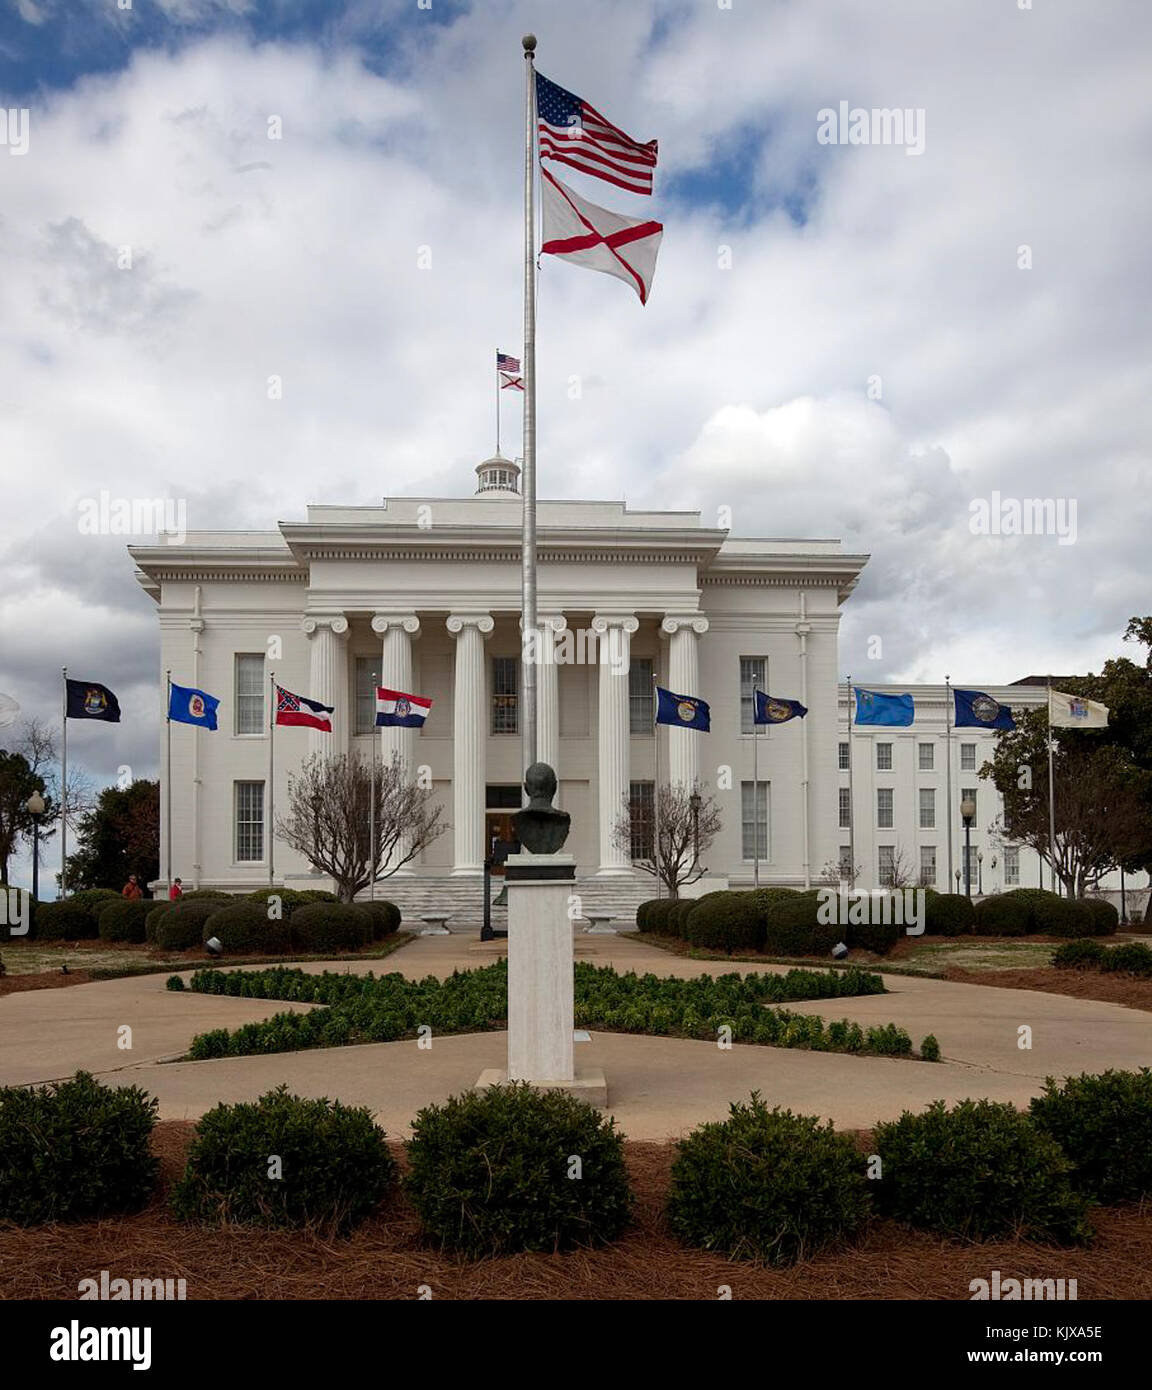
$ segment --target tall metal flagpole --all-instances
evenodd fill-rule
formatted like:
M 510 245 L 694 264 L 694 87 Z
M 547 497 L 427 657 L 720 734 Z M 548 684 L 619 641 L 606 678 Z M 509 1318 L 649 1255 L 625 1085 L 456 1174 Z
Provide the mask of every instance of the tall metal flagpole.
M 850 801 L 849 816 L 849 842 L 850 860 L 849 869 L 850 889 L 854 890 L 856 873 L 854 838 L 855 812 L 853 762 L 853 687 L 850 674 L 848 678 L 848 759 Z
M 653 861 L 656 874 L 657 898 L 662 897 L 662 878 L 660 872 L 660 774 L 658 709 L 659 703 L 657 691 L 659 678 L 653 673 L 653 725 L 655 766 L 654 767 Z
M 535 252 L 534 161 L 536 128 L 534 55 L 537 37 L 529 33 L 522 38 L 525 62 L 524 259 L 524 317 L 523 370 L 524 392 L 523 428 L 522 641 L 530 659 L 521 661 L 522 706 L 521 715 L 522 763 L 525 771 L 537 761 L 537 718 L 536 624 L 537 610 L 536 569 L 536 495 Z
M 953 825 L 954 813 L 952 793 L 951 726 L 953 706 L 950 683 L 950 675 L 945 675 L 946 703 L 946 814 L 948 833 L 948 874 L 945 891 L 952 892 L 951 885 L 953 881 Z
M 759 726 L 756 721 L 757 707 L 757 693 L 759 689 L 759 677 L 754 673 L 752 687 L 753 726 L 754 776 L 753 788 L 754 816 L 754 886 L 759 888 L 759 812 L 758 789 L 758 758 Z
M 380 737 L 374 725 L 371 743 L 370 772 L 370 833 L 369 856 L 370 884 L 369 882 L 370 901 L 374 901 L 376 874 L 375 796 L 376 788 L 376 763 L 377 745 Z M 372 683 L 374 698 L 378 679 L 378 673 L 372 672 Z
M 1057 894 L 1056 871 L 1056 852 L 1054 798 L 1054 763 L 1051 714 L 1052 709 L 1051 698 L 1052 691 L 1050 674 L 1047 683 L 1047 730 L 1049 813 L 1051 883 L 1051 891 Z
M 495 375 L 495 383 L 496 389 L 495 398 L 496 420 L 496 455 L 500 457 L 500 395 L 501 389 L 499 368 L 497 368 Z
M 267 832 L 268 840 L 269 883 L 270 889 L 274 883 L 274 841 L 275 835 L 274 824 L 274 733 L 276 722 L 277 703 L 275 677 L 273 670 L 269 675 L 270 684 L 269 735 L 269 768 L 268 785 L 269 789 L 268 800 L 269 807 Z
M 166 808 L 165 814 L 166 826 L 166 876 L 169 893 L 172 886 L 172 801 L 171 797 L 172 777 L 171 736 L 171 672 L 169 667 L 166 671 L 166 701 L 165 708 L 166 730 L 166 751 L 165 784 Z
M 62 769 L 61 792 L 61 843 L 62 849 L 60 895 L 62 900 L 66 895 L 67 814 L 67 668 L 62 666 Z

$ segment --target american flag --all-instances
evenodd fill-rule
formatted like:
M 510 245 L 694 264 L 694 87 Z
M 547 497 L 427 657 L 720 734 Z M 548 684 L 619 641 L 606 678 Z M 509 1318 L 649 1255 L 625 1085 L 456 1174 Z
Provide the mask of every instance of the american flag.
M 496 363 L 498 371 L 512 373 L 519 373 L 521 369 L 521 364 L 519 359 L 504 353 L 497 351 Z
M 652 193 L 653 170 L 657 162 L 657 140 L 639 143 L 609 122 L 585 100 L 555 84 L 537 71 L 536 88 L 540 157 L 555 160 L 632 192 L 648 195 Z

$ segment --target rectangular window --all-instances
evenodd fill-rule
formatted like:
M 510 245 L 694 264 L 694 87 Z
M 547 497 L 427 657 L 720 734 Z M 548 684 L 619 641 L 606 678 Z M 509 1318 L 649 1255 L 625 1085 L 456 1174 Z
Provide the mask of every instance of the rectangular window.
M 925 743 L 921 742 L 918 747 L 919 759 L 919 771 L 934 771 L 934 745 L 931 743 Z
M 891 771 L 893 766 L 892 757 L 893 745 L 889 742 L 877 742 L 876 747 L 877 763 L 876 761 L 877 770 Z
M 758 727 L 754 724 L 753 691 L 754 680 L 758 683 L 758 688 L 765 693 L 767 689 L 767 656 L 740 656 L 740 665 L 741 733 L 748 734 L 756 732 Z
M 934 886 L 937 880 L 937 870 L 936 847 L 924 845 L 920 847 L 920 863 L 919 886 L 926 887 Z
M 851 824 L 851 788 L 841 787 L 839 791 L 839 828 L 848 828 Z
M 919 788 L 919 824 L 921 829 L 935 829 L 935 788 L 923 788 Z
M 264 730 L 264 653 L 236 653 L 235 661 L 235 735 L 260 735 Z
M 893 799 L 893 788 L 878 788 L 877 793 L 877 828 L 893 828 L 894 822 Z
M 880 886 L 885 887 L 893 886 L 895 875 L 895 846 L 878 846 L 878 881 Z
M 976 771 L 976 744 L 972 743 L 961 743 L 960 748 L 960 771 Z
M 631 821 L 630 857 L 635 860 L 652 858 L 654 838 L 654 782 L 633 780 L 630 784 L 629 798 Z
M 375 691 L 379 681 L 380 658 L 376 656 L 358 656 L 355 661 L 354 728 L 356 734 L 371 734 L 375 727 Z
M 979 870 L 977 857 L 978 847 L 970 845 L 967 849 L 967 869 L 972 894 L 977 892 L 979 876 Z M 961 891 L 965 891 L 967 884 L 962 877 L 961 886 Z M 965 868 L 964 859 L 962 855 L 961 869 Z
M 768 783 L 762 781 L 758 783 L 742 782 L 742 852 L 744 860 L 768 859 L 769 834 L 768 819 Z M 755 803 L 753 799 L 754 788 L 759 792 Z
M 237 781 L 235 785 L 235 857 L 237 862 L 260 862 L 264 857 L 264 781 Z
M 847 771 L 850 767 L 850 747 L 848 741 L 840 741 L 838 747 L 838 766 L 840 771 Z
M 631 658 L 629 670 L 630 733 L 634 735 L 650 735 L 654 733 L 653 689 L 653 662 L 651 658 Z
M 1006 887 L 1019 886 L 1020 879 L 1019 874 L 1019 846 L 1005 846 L 1003 851 L 1004 861 L 1004 882 Z
M 850 880 L 852 876 L 852 868 L 851 845 L 841 845 L 839 852 L 839 875 L 842 880 Z
M 518 729 L 519 662 L 517 657 L 492 657 L 492 734 L 516 734 Z

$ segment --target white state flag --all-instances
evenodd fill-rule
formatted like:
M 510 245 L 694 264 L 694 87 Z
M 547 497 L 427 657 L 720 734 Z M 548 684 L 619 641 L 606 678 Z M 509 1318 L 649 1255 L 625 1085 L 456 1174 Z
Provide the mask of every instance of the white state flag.
M 1049 693 L 1049 724 L 1055 728 L 1083 728 L 1087 729 L 1106 728 L 1108 724 L 1109 709 L 1104 704 L 1051 689 Z
M 643 303 L 647 303 L 664 226 L 652 220 L 627 218 L 585 200 L 542 168 L 543 237 L 542 253 L 556 255 L 575 264 L 616 276 L 632 286 Z
M 20 716 L 21 708 L 19 703 L 12 697 L 0 692 L 0 728 L 12 726 Z

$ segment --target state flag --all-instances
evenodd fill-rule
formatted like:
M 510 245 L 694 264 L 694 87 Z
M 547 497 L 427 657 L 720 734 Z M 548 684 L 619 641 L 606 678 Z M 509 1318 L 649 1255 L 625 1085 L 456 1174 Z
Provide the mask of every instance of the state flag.
M 384 688 L 376 688 L 376 726 L 382 726 L 419 728 L 423 726 L 433 703 L 429 698 L 394 691 Z
M 954 702 L 954 727 L 980 727 L 994 729 L 1010 730 L 1016 727 L 1010 708 L 983 692 L 953 688 Z
M 855 691 L 856 701 L 856 724 L 892 727 L 904 727 L 912 725 L 914 720 L 914 702 L 911 694 L 901 694 L 895 695 L 869 691 L 857 687 Z
M 776 698 L 756 689 L 754 693 L 755 698 L 754 711 L 754 724 L 778 724 L 787 722 L 794 718 L 804 718 L 809 710 L 797 700 Z
M 691 728 L 706 732 L 710 732 L 710 704 L 692 696 L 676 694 L 661 687 L 656 687 L 658 701 L 657 706 L 656 723 L 683 728 Z
M 1102 703 L 1050 689 L 1049 694 L 1049 725 L 1054 728 L 1069 728 L 1092 729 L 1107 728 L 1109 720 L 1109 708 Z
M 585 200 L 542 168 L 543 241 L 540 252 L 558 256 L 576 265 L 612 275 L 623 280 L 635 289 L 642 303 L 646 303 L 650 292 L 663 230 L 662 224 L 651 220 L 627 218 Z
M 181 722 L 212 730 L 217 730 L 217 710 L 220 699 L 195 688 L 188 688 L 172 683 L 170 687 L 168 718 L 174 722 Z
M 99 683 L 66 678 L 66 717 L 74 719 L 91 719 L 109 722 L 120 722 L 121 713 L 117 698 L 109 688 Z
M 276 700 L 275 725 L 305 727 L 326 732 L 332 732 L 331 716 L 335 708 L 326 706 L 321 703 L 292 693 L 276 685 Z
M 0 691 L 0 728 L 9 727 L 15 723 L 20 716 L 21 708 L 18 702 L 12 697 Z

